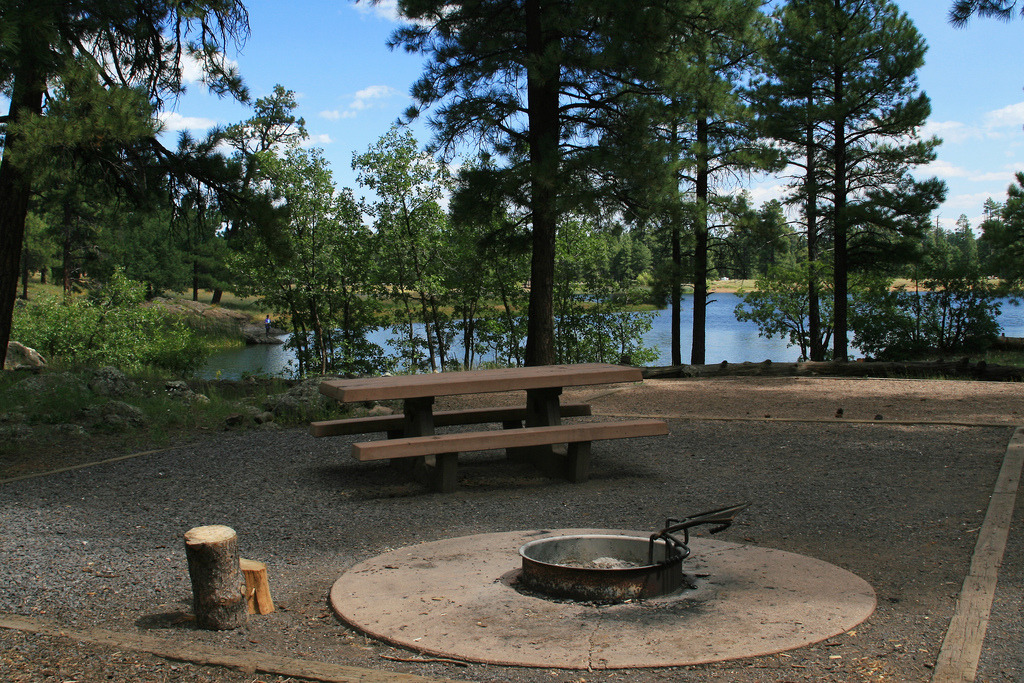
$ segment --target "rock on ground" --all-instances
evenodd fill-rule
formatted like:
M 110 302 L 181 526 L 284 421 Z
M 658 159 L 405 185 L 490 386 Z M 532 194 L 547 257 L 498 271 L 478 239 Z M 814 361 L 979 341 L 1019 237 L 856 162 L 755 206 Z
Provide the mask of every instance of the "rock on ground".
M 26 346 L 16 341 L 9 341 L 8 343 L 6 356 L 4 362 L 4 370 L 17 370 L 28 369 L 37 371 L 45 368 L 47 364 L 45 360 L 36 350 Z

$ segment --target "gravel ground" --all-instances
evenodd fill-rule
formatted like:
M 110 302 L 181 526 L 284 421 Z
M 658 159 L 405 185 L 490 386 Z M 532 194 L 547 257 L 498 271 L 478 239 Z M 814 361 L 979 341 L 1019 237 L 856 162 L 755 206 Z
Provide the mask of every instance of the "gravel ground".
M 71 629 L 99 628 L 134 636 L 153 636 L 182 647 L 204 646 L 460 680 L 532 683 L 543 681 L 928 681 L 963 581 L 1007 444 L 1024 406 L 1024 386 L 968 382 L 749 378 L 741 380 L 648 381 L 641 387 L 566 392 L 565 400 L 591 400 L 599 415 L 651 414 L 669 417 L 671 436 L 594 444 L 591 480 L 579 486 L 544 478 L 525 465 L 507 462 L 495 452 L 461 458 L 459 491 L 441 496 L 397 477 L 386 465 L 354 462 L 346 453 L 354 438 L 312 439 L 303 430 L 208 434 L 195 444 L 83 469 L 0 484 L 0 613 L 30 616 Z M 826 642 L 780 655 L 678 669 L 579 672 L 393 661 L 416 656 L 369 640 L 338 623 L 327 605 L 328 588 L 347 567 L 391 548 L 467 534 L 553 527 L 660 529 L 664 519 L 744 500 L 753 504 L 721 538 L 811 555 L 853 571 L 874 585 L 880 604 L 862 627 Z M 288 678 L 163 659 L 128 649 L 0 629 L 0 681 L 284 681 Z M 189 527 L 225 523 L 238 531 L 243 556 L 266 562 L 277 611 L 232 632 L 204 632 L 190 625 L 190 588 L 181 536 Z M 1002 569 L 978 681 L 1020 681 L 1024 674 L 1021 619 L 1023 575 L 1019 510 Z M 516 399 L 489 395 L 462 402 L 486 404 Z

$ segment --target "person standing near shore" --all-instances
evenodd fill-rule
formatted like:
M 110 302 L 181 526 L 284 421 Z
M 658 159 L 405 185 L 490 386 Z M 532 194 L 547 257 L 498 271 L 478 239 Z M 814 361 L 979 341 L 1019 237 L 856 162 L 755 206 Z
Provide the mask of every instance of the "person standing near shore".
M 269 314 L 265 317 L 265 326 L 266 336 L 268 337 L 270 336 L 271 326 L 272 326 L 271 321 Z

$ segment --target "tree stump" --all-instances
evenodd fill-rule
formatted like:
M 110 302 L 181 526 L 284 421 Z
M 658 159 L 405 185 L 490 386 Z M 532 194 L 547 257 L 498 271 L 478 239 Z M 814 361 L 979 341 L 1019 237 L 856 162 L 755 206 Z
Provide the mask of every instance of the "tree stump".
M 247 617 L 246 599 L 241 588 L 242 580 L 239 563 L 236 532 L 229 527 L 221 525 L 194 527 L 185 533 L 185 546 L 193 592 L 193 604 L 197 625 L 201 628 L 215 630 L 233 629 L 245 624 Z
M 268 614 L 275 610 L 270 591 L 265 563 L 242 558 L 240 562 L 240 568 L 245 578 L 245 593 L 249 614 Z

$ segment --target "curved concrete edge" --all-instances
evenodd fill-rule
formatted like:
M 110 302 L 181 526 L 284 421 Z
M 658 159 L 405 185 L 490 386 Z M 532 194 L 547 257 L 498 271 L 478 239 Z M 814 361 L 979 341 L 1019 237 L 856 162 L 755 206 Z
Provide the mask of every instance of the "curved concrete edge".
M 330 603 L 340 620 L 382 642 L 436 656 L 499 665 L 577 669 L 614 669 L 684 666 L 779 653 L 818 642 L 853 629 L 874 613 L 876 596 L 869 584 L 850 572 L 820 560 L 783 551 L 700 538 L 692 541 L 693 555 L 684 567 L 697 588 L 654 600 L 610 606 L 600 606 L 555 602 L 519 593 L 508 585 L 508 575 L 519 567 L 518 547 L 526 541 L 545 536 L 578 533 L 609 533 L 644 534 L 620 531 L 570 529 L 486 534 L 444 540 L 393 550 L 351 567 L 331 586 Z

